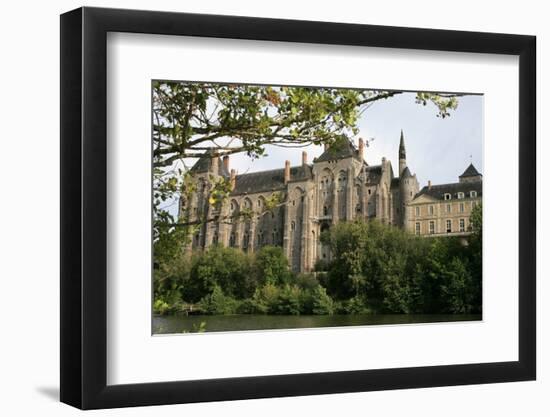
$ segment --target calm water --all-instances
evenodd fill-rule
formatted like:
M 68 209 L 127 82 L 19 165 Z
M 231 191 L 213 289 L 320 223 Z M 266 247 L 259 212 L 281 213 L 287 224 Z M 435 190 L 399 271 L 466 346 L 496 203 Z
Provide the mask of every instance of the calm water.
M 481 315 L 437 315 L 372 314 L 368 315 L 328 315 L 324 316 L 312 315 L 289 316 L 275 315 L 237 315 L 157 316 L 153 316 L 153 334 L 163 334 L 189 332 L 196 332 L 203 322 L 205 332 L 279 329 L 286 329 L 364 325 L 402 324 L 415 323 L 425 323 L 459 321 L 476 321 L 481 320 Z

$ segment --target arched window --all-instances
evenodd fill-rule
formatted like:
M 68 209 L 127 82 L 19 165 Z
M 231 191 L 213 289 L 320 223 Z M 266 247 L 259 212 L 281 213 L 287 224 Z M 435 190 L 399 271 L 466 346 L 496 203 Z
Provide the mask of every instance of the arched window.
M 295 221 L 292 221 L 291 224 L 291 231 L 295 231 L 296 226 Z
M 326 206 L 323 206 L 323 215 L 325 216 L 329 215 L 329 213 L 328 206 L 324 205 Z

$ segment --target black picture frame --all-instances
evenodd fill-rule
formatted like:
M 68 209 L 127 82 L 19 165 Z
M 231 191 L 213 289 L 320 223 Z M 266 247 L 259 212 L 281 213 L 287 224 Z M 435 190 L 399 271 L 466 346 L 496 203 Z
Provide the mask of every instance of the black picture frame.
M 61 224 L 61 401 L 82 409 L 90 409 L 337 393 L 534 380 L 536 376 L 536 229 L 536 38 L 532 36 L 287 20 L 84 7 L 61 15 Z M 107 220 L 107 121 L 106 98 L 107 94 L 106 51 L 107 32 L 120 32 L 328 44 L 514 55 L 519 56 L 519 155 L 519 361 L 505 362 L 265 376 L 107 386 L 107 276 L 106 272 Z

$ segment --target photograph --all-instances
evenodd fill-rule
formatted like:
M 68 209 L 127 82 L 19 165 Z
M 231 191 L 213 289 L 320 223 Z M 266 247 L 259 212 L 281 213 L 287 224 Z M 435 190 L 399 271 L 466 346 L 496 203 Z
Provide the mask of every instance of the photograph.
M 470 321 L 482 321 L 483 95 L 478 93 L 410 91 L 300 86 L 238 84 L 196 81 L 152 80 L 152 237 L 153 267 L 152 334 L 169 334 Z

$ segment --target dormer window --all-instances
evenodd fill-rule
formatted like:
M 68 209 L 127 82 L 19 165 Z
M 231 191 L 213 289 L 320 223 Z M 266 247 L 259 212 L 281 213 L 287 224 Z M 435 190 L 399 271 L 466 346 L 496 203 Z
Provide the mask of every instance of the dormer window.
M 444 200 L 451 200 L 451 198 L 452 198 L 450 193 L 445 193 L 444 196 Z
M 470 198 L 476 198 L 477 196 L 477 192 L 475 191 L 470 191 Z
M 463 199 L 464 197 L 464 193 L 462 192 L 458 192 L 457 196 L 459 200 L 460 199 Z

